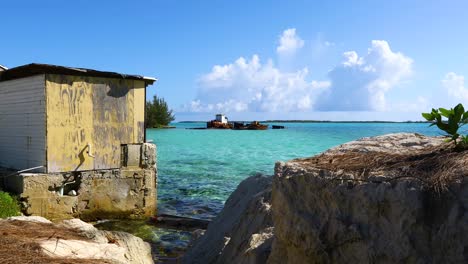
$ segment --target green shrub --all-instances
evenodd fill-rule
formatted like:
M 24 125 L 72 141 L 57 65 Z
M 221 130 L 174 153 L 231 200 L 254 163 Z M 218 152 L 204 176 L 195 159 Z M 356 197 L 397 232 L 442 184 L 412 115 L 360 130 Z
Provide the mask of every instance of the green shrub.
M 4 218 L 12 216 L 16 216 L 20 215 L 20 207 L 17 200 L 8 194 L 8 193 L 0 191 L 0 218 Z
M 430 126 L 436 125 L 440 129 L 444 131 L 450 139 L 447 141 L 453 141 L 456 147 L 461 147 L 466 148 L 468 145 L 468 136 L 460 135 L 458 130 L 464 125 L 468 122 L 468 110 L 466 113 L 462 104 L 458 104 L 455 108 L 451 108 L 450 110 L 443 108 L 434 109 L 434 107 L 430 113 L 422 113 L 422 116 L 428 121 L 434 122 Z M 446 120 L 442 120 L 442 116 L 448 119 Z M 462 139 L 461 140 L 457 142 L 458 139 Z
M 175 119 L 172 109 L 169 109 L 167 104 L 163 98 L 158 98 L 157 96 L 153 96 L 153 101 L 147 101 L 145 110 L 146 114 L 145 119 L 147 128 L 158 128 L 166 126 Z

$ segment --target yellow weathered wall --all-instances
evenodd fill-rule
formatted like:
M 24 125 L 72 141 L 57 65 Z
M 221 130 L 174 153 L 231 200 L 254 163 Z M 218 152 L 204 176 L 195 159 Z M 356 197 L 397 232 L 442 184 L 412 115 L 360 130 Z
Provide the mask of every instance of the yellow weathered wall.
M 145 83 L 142 81 L 135 81 L 134 84 L 135 85 L 135 89 L 133 90 L 134 94 L 134 127 L 137 129 L 134 134 L 134 138 L 135 142 L 142 142 L 144 141 L 145 129 L 144 125 L 145 113 L 144 114 L 145 108 L 145 103 L 146 99 L 145 90 Z
M 48 172 L 81 171 L 85 170 L 119 168 L 120 166 L 121 144 L 142 143 L 144 136 L 144 91 L 145 85 L 143 81 L 105 78 L 56 75 L 46 75 L 47 117 L 47 160 Z M 87 154 L 87 144 L 91 144 L 94 158 Z

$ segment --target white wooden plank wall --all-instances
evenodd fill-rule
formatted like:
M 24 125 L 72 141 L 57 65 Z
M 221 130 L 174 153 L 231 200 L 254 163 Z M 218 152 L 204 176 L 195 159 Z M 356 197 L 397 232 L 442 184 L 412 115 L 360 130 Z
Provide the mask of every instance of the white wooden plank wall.
M 4 82 L 0 82 L 0 166 L 19 170 L 44 165 L 46 162 L 46 150 L 45 91 L 45 75 L 38 75 L 36 76 L 28 77 Z

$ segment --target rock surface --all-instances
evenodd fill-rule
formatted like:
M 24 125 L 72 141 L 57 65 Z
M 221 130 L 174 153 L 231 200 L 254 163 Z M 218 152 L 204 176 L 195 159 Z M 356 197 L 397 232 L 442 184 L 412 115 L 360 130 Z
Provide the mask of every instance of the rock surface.
M 417 157 L 437 156 L 437 149 L 445 148 L 443 138 L 426 137 L 418 134 L 399 133 L 353 141 L 331 149 L 315 157 L 276 163 L 272 187 L 267 183 L 260 183 L 262 178 L 247 178 L 231 196 L 221 214 L 209 227 L 205 235 L 198 239 L 183 259 L 185 263 L 468 263 L 468 179 L 468 154 L 460 153 L 448 154 L 461 159 L 456 177 L 448 178 L 446 189 L 439 192 L 428 187 L 427 182 L 414 174 L 411 156 L 424 151 L 429 153 Z M 397 162 L 388 170 L 385 156 L 394 157 Z M 399 168 L 398 160 L 408 154 L 410 160 Z M 361 164 L 364 168 L 355 168 L 352 164 Z M 374 161 L 367 165 L 367 159 Z M 429 174 L 434 172 L 429 168 Z
M 8 217 L 7 220 L 12 221 L 20 221 L 33 222 L 40 223 L 51 224 L 53 223 L 49 220 L 43 217 L 37 216 L 15 216 L 11 217 Z
M 46 238 L 36 234 L 30 234 L 31 240 L 39 245 L 43 253 L 53 258 L 68 259 L 88 259 L 105 260 L 111 263 L 122 264 L 126 263 L 137 264 L 148 264 L 153 263 L 150 245 L 139 238 L 124 232 L 120 232 L 102 231 L 97 229 L 92 225 L 77 219 L 66 220 L 58 224 L 53 224 L 45 218 L 35 216 L 33 217 L 15 217 L 2 221 L 23 221 L 42 224 L 41 228 L 46 229 L 50 228 L 52 235 Z M 62 236 L 53 237 L 57 232 L 55 228 L 61 228 L 67 230 L 66 232 L 70 234 L 70 238 L 60 237 Z
M 356 141 L 352 141 L 330 149 L 323 153 L 327 155 L 336 155 L 351 152 L 365 152 L 363 153 L 372 152 L 397 153 L 403 154 L 425 149 L 441 145 L 444 141 L 444 137 L 429 137 L 415 133 L 396 133 L 373 137 L 365 137 Z
M 207 230 L 203 236 L 198 239 L 184 256 L 182 263 L 265 263 L 270 252 L 273 233 L 272 224 L 273 226 L 271 211 L 271 187 L 272 177 L 257 175 L 244 180 L 231 195 L 227 201 L 224 208 L 218 217 L 209 225 Z
M 416 178 L 403 178 L 393 181 L 388 181 L 392 176 L 374 168 L 368 168 L 368 178 L 372 178 L 373 170 L 378 171 L 381 181 L 359 181 L 335 180 L 343 177 L 343 171 L 334 171 L 318 168 L 313 163 L 300 159 L 276 164 L 272 198 L 272 208 L 274 217 L 275 239 L 268 263 L 466 263 L 468 259 L 468 184 L 465 175 L 458 180 L 450 183 L 451 192 L 437 193 L 427 189 L 423 182 Z M 373 155 L 377 153 L 396 154 L 405 154 L 441 145 L 444 139 L 426 137 L 415 134 L 398 133 L 351 142 L 325 152 L 325 156 L 331 157 L 352 152 L 359 152 Z M 350 179 L 359 179 L 358 175 L 350 175 Z

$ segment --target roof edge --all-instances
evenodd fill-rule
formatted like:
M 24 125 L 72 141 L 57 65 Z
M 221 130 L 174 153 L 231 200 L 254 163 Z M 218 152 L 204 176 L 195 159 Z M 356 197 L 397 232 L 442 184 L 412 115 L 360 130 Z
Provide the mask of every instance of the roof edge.
M 151 85 L 159 80 L 158 79 L 158 78 L 151 77 L 147 76 L 143 76 L 143 81 L 144 79 L 146 83 L 147 82 L 150 86 Z
M 84 68 L 61 66 L 57 65 L 45 64 L 32 63 L 8 69 L 5 67 L 0 65 L 2 67 L 6 69 L 1 71 L 2 74 L 0 76 L 0 81 L 4 81 L 26 77 L 38 74 L 53 74 L 72 75 L 79 76 L 102 77 L 124 79 L 139 80 L 143 80 L 146 85 L 152 85 L 158 79 L 151 77 L 147 77 L 139 75 L 127 74 L 120 73 L 116 72 L 104 71 Z

